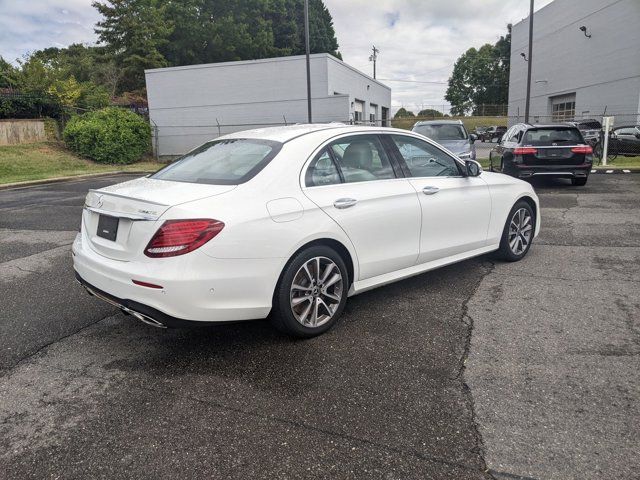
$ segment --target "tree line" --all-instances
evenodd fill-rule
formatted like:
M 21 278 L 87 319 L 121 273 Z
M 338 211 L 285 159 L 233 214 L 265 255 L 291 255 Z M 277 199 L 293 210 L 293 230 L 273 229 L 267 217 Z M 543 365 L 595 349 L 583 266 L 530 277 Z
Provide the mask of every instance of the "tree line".
M 145 97 L 144 69 L 218 62 L 257 59 L 301 54 L 305 52 L 303 2 L 298 0 L 149 0 L 111 0 L 92 2 L 103 18 L 95 26 L 99 45 L 91 46 L 75 44 L 65 48 L 49 47 L 32 53 L 18 60 L 16 67 L 0 57 L 0 92 L 17 91 L 24 94 L 19 101 L 50 99 L 63 106 L 92 109 L 104 106 L 115 99 L 123 103 L 143 101 Z M 312 53 L 329 53 L 340 58 L 332 17 L 322 0 L 309 0 L 310 48 Z M 0 116 L 12 116 L 10 110 L 17 102 L 0 97 Z

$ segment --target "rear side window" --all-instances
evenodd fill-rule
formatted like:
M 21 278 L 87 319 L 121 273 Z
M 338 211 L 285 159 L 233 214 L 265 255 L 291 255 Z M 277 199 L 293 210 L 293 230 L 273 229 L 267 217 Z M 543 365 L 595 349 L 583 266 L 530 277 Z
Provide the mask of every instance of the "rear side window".
M 305 178 L 305 183 L 307 187 L 328 185 L 338 184 L 342 182 L 338 171 L 328 151 L 325 149 L 318 154 L 308 167 Z
M 578 129 L 570 127 L 566 128 L 552 127 L 554 128 L 536 128 L 527 130 L 523 138 L 522 145 L 542 146 L 563 145 L 572 145 L 585 143 L 584 142 Z
M 150 177 L 155 179 L 193 183 L 231 185 L 243 183 L 249 180 L 267 165 L 272 158 L 280 151 L 282 144 L 277 142 L 257 139 L 230 139 L 209 142 L 190 152 Z

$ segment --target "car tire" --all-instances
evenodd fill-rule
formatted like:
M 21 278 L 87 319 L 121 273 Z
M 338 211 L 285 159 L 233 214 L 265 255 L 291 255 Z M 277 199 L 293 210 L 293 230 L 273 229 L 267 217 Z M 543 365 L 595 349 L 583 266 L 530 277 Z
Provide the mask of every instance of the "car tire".
M 331 328 L 340 316 L 345 306 L 350 282 L 344 259 L 330 247 L 319 245 L 307 248 L 297 253 L 285 266 L 274 293 L 273 308 L 270 317 L 272 324 L 280 331 L 288 335 L 303 338 L 309 338 L 322 334 Z
M 528 253 L 534 237 L 536 221 L 535 214 L 531 206 L 526 201 L 518 201 L 511 210 L 506 220 L 501 239 L 500 246 L 497 252 L 498 257 L 509 262 L 513 262 L 521 260 Z
M 586 185 L 588 178 L 589 177 L 585 177 L 583 178 L 572 178 L 571 181 L 572 185 L 575 186 L 582 186 Z

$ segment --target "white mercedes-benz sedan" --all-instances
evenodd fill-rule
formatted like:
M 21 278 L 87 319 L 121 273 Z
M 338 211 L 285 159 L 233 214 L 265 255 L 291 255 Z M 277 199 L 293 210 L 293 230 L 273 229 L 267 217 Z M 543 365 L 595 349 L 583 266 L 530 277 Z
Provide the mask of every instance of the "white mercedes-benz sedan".
M 422 135 L 398 129 L 327 124 L 270 128 L 234 133 L 204 144 L 152 175 L 87 193 L 80 232 L 72 245 L 73 261 L 77 279 L 89 293 L 116 306 L 138 319 L 158 327 L 208 324 L 270 317 L 276 328 L 295 336 L 310 337 L 327 331 L 342 313 L 348 296 L 494 250 L 507 261 L 521 260 L 527 253 L 541 226 L 538 198 L 528 183 L 502 174 L 484 172 L 475 161 L 462 161 Z

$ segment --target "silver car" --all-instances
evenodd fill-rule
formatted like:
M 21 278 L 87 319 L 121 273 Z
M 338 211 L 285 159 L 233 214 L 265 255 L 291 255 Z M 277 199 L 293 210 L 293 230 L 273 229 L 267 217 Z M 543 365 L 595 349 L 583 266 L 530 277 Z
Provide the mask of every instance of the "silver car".
M 462 159 L 476 159 L 476 151 L 474 143 L 477 138 L 474 134 L 468 134 L 461 120 L 432 120 L 430 121 L 419 121 L 413 126 L 412 131 L 422 135 L 438 143 Z

